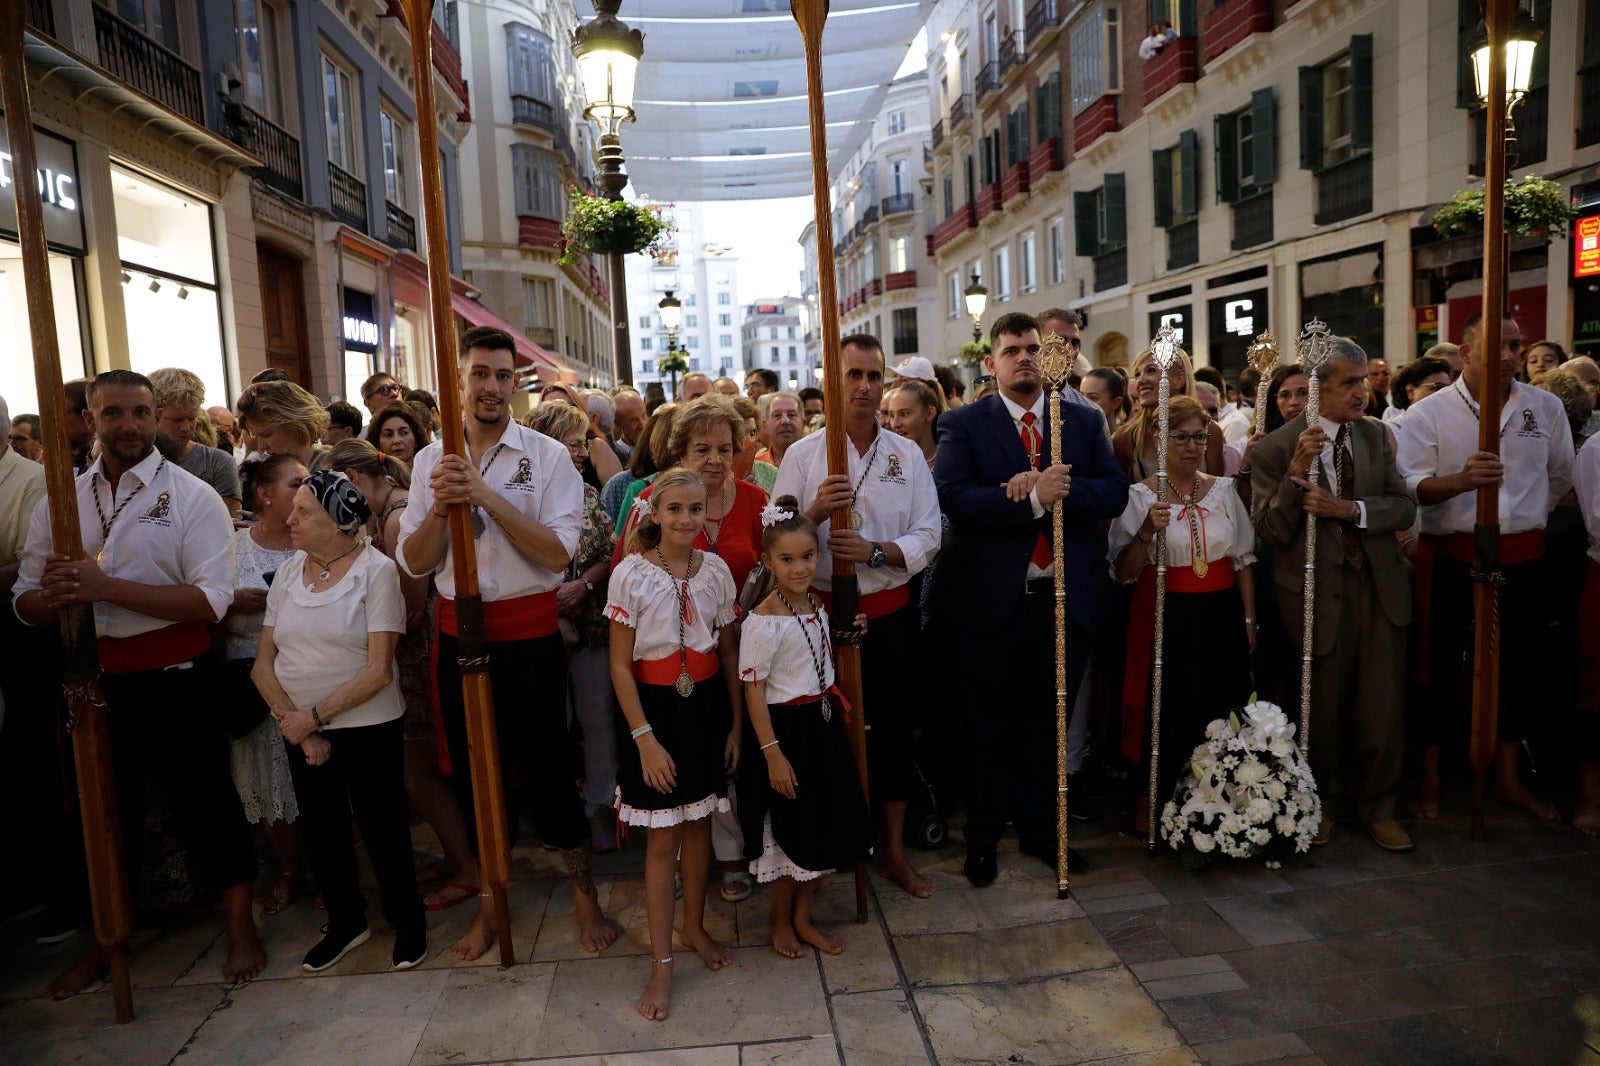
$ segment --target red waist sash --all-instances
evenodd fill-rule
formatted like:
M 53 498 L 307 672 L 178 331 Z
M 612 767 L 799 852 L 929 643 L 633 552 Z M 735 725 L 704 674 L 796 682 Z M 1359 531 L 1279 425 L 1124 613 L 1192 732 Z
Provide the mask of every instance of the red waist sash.
M 212 648 L 207 624 L 200 621 L 177 622 L 139 635 L 122 638 L 102 637 L 97 641 L 98 656 L 102 669 L 108 673 L 132 673 L 162 669 L 190 661 L 207 653 Z
M 1499 539 L 1499 561 L 1501 565 L 1515 565 L 1539 558 L 1544 554 L 1544 536 L 1542 530 L 1537 529 L 1513 534 L 1502 534 Z M 1440 553 L 1453 560 L 1471 566 L 1474 561 L 1475 538 L 1473 533 L 1462 532 L 1442 535 L 1426 535 Z
M 825 695 L 838 703 L 841 708 L 845 722 L 849 724 L 853 707 L 836 683 L 829 687 Z M 793 707 L 814 704 L 822 699 L 824 695 L 809 695 L 800 698 L 768 704 L 769 707 Z
M 891 614 L 907 606 L 910 601 L 909 585 L 904 584 L 858 597 L 859 610 L 870 620 L 881 618 Z M 830 590 L 824 590 L 813 587 L 811 590 L 829 611 L 830 616 L 833 612 L 833 598 Z M 853 618 L 839 623 L 847 625 L 854 622 Z
M 483 602 L 484 638 L 487 642 L 505 642 L 540 638 L 556 633 L 559 625 L 559 614 L 555 590 L 510 599 Z M 455 600 L 439 597 L 436 608 L 439 630 L 448 635 L 459 636 Z
M 1205 577 L 1197 576 L 1190 565 L 1168 565 L 1165 576 L 1166 590 L 1170 593 L 1196 593 L 1220 591 L 1235 587 L 1236 575 L 1232 557 L 1226 557 L 1221 560 L 1210 563 Z M 1151 580 L 1151 594 L 1153 604 L 1154 582 L 1154 569 L 1150 566 Z
M 636 681 L 659 686 L 670 686 L 675 684 L 681 672 L 685 669 L 696 683 L 704 682 L 717 675 L 720 664 L 717 653 L 701 652 L 692 648 L 686 648 L 683 658 L 676 654 L 649 660 L 635 660 L 631 668 Z

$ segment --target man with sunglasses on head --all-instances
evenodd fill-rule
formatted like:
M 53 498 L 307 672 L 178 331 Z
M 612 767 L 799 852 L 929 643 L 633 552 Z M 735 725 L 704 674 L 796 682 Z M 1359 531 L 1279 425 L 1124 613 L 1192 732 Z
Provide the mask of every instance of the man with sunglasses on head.
M 619 931 L 601 910 L 593 880 L 590 824 L 572 769 L 579 764 L 577 745 L 566 723 L 566 663 L 555 595 L 578 543 L 583 514 L 583 484 L 563 444 L 513 421 L 510 410 L 516 375 L 514 338 L 499 329 L 477 326 L 462 337 L 459 360 L 465 454 L 445 454 L 441 443 L 430 444 L 416 455 L 410 498 L 402 514 L 395 558 L 412 577 L 434 576 L 438 591 L 436 685 L 453 780 L 464 812 L 474 810 L 459 656 L 455 574 L 447 519 L 451 504 L 469 505 L 504 786 L 513 836 L 521 808 L 531 806 L 543 844 L 561 853 L 572 881 L 576 920 L 585 950 L 598 953 L 614 941 Z M 493 921 L 486 895 L 471 927 L 450 949 L 459 961 L 475 960 L 494 943 Z M 527 793 L 519 804 L 511 781 L 519 780 Z
M 402 400 L 405 390 L 391 375 L 385 372 L 377 372 L 364 381 L 360 390 L 362 401 L 370 415 L 376 415 L 378 411 L 388 405 Z

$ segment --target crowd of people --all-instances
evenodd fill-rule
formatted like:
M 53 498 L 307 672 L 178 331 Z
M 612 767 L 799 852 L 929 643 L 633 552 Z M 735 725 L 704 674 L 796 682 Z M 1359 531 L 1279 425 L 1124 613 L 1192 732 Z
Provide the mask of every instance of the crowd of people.
M 360 387 L 361 405 L 322 402 L 276 370 L 257 375 L 231 409 L 211 406 L 193 373 L 111 371 L 65 386 L 83 556 L 53 554 L 37 419 L 0 417 L 12 435 L 0 458 L 0 580 L 8 593 L 3 759 L 13 788 L 48 813 L 25 831 L 45 866 L 41 943 L 65 939 L 87 919 L 82 850 L 60 720 L 58 614 L 86 604 L 96 624 L 124 854 L 140 912 L 158 921 L 184 899 L 225 901 L 226 981 L 250 981 L 266 964 L 252 908 L 273 917 L 310 891 L 327 924 L 306 931 L 305 971 L 325 970 L 371 936 L 355 841 L 367 851 L 399 970 L 427 957 L 427 913 L 477 901 L 473 922 L 448 951 L 470 961 L 494 944 L 495 920 L 481 880 L 463 670 L 486 669 L 512 835 L 527 817 L 564 866 L 583 947 L 601 953 L 620 935 L 596 890 L 593 860 L 642 830 L 651 963 L 640 1014 L 668 1016 L 676 944 L 715 971 L 731 960 L 703 921 L 709 892 L 734 903 L 767 885 L 774 950 L 788 958 L 845 946 L 813 921 L 815 897 L 833 872 L 873 858 L 882 877 L 919 899 L 936 892 L 906 851 L 908 809 L 934 792 L 959 798 L 970 885 L 993 884 L 1008 828 L 1026 859 L 1057 865 L 1053 510 L 1063 513 L 1071 817 L 1105 817 L 1142 834 L 1158 812 L 1146 809 L 1157 544 L 1165 546 L 1163 801 L 1181 786 L 1187 751 L 1252 694 L 1295 707 L 1306 618 L 1313 624 L 1311 757 L 1326 809 L 1316 843 L 1344 821 L 1396 852 L 1445 805 L 1470 710 L 1474 501 L 1481 486 L 1499 486 L 1501 523 L 1500 656 L 1541 668 L 1501 670 L 1497 796 L 1532 816 L 1600 835 L 1600 587 L 1600 367 L 1546 340 L 1525 349 L 1508 319 L 1499 353 L 1484 351 L 1482 321 L 1398 370 L 1335 337 L 1317 374 L 1319 410 L 1299 363 L 1277 366 L 1257 412 L 1255 371 L 1234 382 L 1180 354 L 1172 367 L 1165 457 L 1158 429 L 1161 370 L 1148 349 L 1126 370 L 1088 365 L 1076 314 L 1001 315 L 970 402 L 958 377 L 918 356 L 890 368 L 876 337 L 844 336 L 836 388 L 848 467 L 830 475 L 821 390 L 782 391 L 773 373 L 684 378 L 676 400 L 550 384 L 519 423 L 513 338 L 489 327 L 468 330 L 459 347 L 463 447 L 445 451 L 436 397 L 378 373 Z M 1477 449 L 1486 366 L 1502 370 L 1500 449 Z M 479 603 L 463 604 L 450 516 L 466 507 Z M 1039 354 L 1054 333 L 1076 361 L 1053 414 Z M 837 687 L 833 646 L 842 633 L 861 646 L 860 708 Z M 860 596 L 854 619 L 830 619 L 835 562 L 854 564 Z M 50 988 L 61 999 L 98 980 L 107 961 L 96 945 Z M 852 713 L 869 724 L 864 792 L 845 732 Z M 412 820 L 429 824 L 443 856 L 415 867 Z M 481 625 L 486 663 L 461 661 L 467 620 Z M 1315 611 L 1303 610 L 1307 568 L 1316 571 Z M 1315 557 L 1307 562 L 1307 516 L 1317 517 Z

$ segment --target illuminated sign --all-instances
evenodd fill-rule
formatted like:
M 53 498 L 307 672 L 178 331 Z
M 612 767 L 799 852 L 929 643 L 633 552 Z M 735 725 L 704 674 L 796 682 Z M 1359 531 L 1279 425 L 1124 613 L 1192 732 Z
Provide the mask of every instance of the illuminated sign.
M 1229 333 L 1241 336 L 1253 336 L 1255 332 L 1254 302 L 1251 298 L 1228 300 L 1224 307 L 1224 327 Z
M 381 330 L 376 318 L 375 301 L 371 293 L 347 287 L 344 291 L 344 302 L 341 333 L 345 350 L 369 354 L 377 353 L 381 341 Z
M 1573 273 L 1574 278 L 1584 278 L 1600 276 L 1600 214 L 1581 216 L 1574 223 L 1572 229 L 1574 238 Z
M 34 135 L 37 167 L 37 188 L 41 200 L 46 239 L 52 245 L 81 252 L 85 247 L 80 206 L 81 196 L 77 174 L 74 146 L 69 142 L 37 129 Z M 4 127 L 0 124 L 0 232 L 14 239 L 18 231 L 17 227 L 13 186 L 17 176 Z
M 1152 340 L 1161 327 L 1169 325 L 1172 329 L 1174 342 L 1186 348 L 1186 339 L 1190 333 L 1188 329 L 1191 310 L 1188 305 L 1151 311 L 1149 315 L 1150 335 Z
M 347 345 L 365 345 L 375 347 L 379 344 L 379 331 L 377 323 L 347 315 L 343 319 L 343 335 Z

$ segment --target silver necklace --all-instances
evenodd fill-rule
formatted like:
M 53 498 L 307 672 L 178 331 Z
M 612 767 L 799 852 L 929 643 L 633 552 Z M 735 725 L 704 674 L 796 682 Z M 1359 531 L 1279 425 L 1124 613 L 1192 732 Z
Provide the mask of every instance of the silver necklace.
M 316 565 L 323 567 L 315 579 L 310 583 L 310 590 L 315 591 L 318 582 L 330 580 L 332 566 L 351 554 L 361 546 L 361 541 L 357 540 L 350 548 L 329 560 L 325 564 L 307 552 L 307 557 Z

